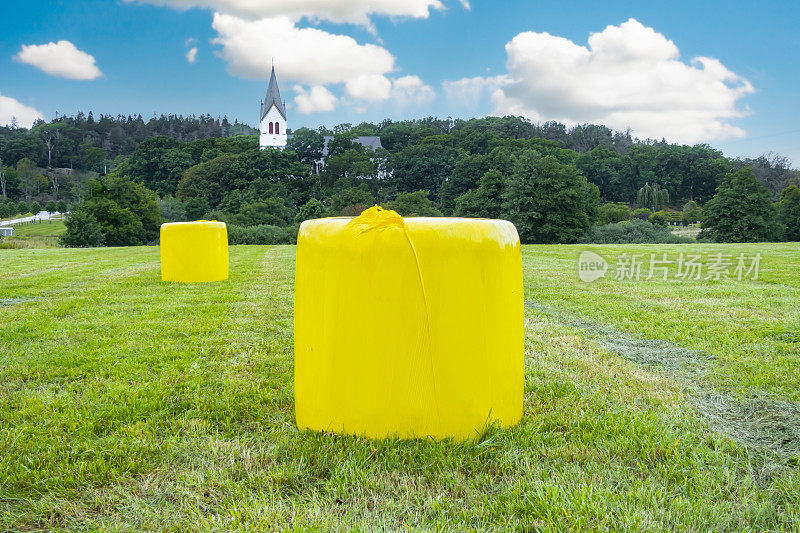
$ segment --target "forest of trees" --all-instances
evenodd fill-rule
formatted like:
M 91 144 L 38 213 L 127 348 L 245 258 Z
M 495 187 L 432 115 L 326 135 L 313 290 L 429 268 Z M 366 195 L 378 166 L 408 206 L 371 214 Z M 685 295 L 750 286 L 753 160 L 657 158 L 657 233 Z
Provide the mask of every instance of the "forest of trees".
M 214 218 L 241 228 L 267 226 L 286 229 L 281 235 L 289 235 L 301 220 L 326 215 L 353 214 L 374 203 L 397 209 L 401 214 L 500 217 L 514 221 L 524 242 L 576 242 L 592 225 L 637 216 L 658 223 L 696 219 L 726 181 L 744 169 L 751 173 L 768 202 L 777 202 L 788 186 L 800 185 L 800 174 L 778 155 L 768 154 L 753 160 L 729 159 L 708 145 L 687 146 L 631 139 L 631 134 L 593 125 L 570 127 L 555 123 L 535 124 L 519 117 L 487 118 L 466 120 L 434 119 L 340 125 L 331 130 L 298 129 L 285 150 L 259 151 L 255 131 L 243 124 L 208 117 L 154 117 L 147 122 L 140 117 L 92 117 L 91 113 L 34 125 L 30 130 L 0 127 L 0 205 L 8 212 L 21 203 L 67 201 L 85 219 L 93 205 L 112 212 L 107 191 L 120 189 L 122 183 L 139 184 L 159 206 L 162 220 Z M 351 140 L 358 135 L 379 135 L 384 149 L 374 152 Z M 321 158 L 324 135 L 333 135 L 322 172 L 316 173 L 314 162 Z M 147 243 L 153 232 L 141 230 L 131 242 Z M 779 222 L 780 206 L 774 205 L 774 222 Z

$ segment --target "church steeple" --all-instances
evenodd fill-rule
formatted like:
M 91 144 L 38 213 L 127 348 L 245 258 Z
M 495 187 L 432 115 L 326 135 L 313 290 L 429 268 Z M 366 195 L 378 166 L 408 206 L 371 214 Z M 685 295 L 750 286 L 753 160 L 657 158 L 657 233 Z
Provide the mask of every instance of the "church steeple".
M 286 119 L 286 114 L 285 107 L 280 94 L 276 77 L 274 65 L 273 64 L 265 100 L 262 102 L 261 107 L 260 119 L 263 120 L 270 108 L 274 105 L 285 121 Z
M 288 138 L 287 133 L 287 122 L 285 104 L 281 98 L 274 67 L 273 65 L 271 72 L 269 83 L 265 99 L 261 101 L 260 118 L 259 122 L 260 128 L 259 145 L 261 149 L 269 148 L 276 148 L 281 149 L 286 146 Z

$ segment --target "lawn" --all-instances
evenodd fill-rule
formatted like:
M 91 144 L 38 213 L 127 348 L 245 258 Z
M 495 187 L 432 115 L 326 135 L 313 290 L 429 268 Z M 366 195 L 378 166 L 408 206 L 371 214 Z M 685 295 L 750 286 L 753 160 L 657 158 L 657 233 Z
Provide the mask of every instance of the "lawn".
M 0 238 L 0 249 L 17 248 L 53 248 L 57 247 L 60 236 L 66 232 L 66 227 L 63 221 L 59 219 L 53 219 L 52 222 L 47 221 L 14 225 L 15 233 L 15 237 L 8 237 Z
M 64 223 L 61 219 L 55 219 L 51 222 L 47 221 L 14 225 L 15 231 L 15 236 L 20 237 L 30 237 L 37 236 L 41 237 L 58 236 L 66 232 L 66 227 Z
M 524 246 L 526 345 L 525 409 L 522 423 L 511 429 L 490 428 L 476 440 L 462 443 L 363 439 L 298 431 L 293 424 L 292 333 L 293 247 L 231 247 L 231 280 L 219 283 L 188 285 L 160 283 L 158 248 L 0 250 L 0 530 L 71 529 L 132 530 L 262 530 L 270 528 L 368 529 L 683 530 L 788 530 L 800 528 L 800 254 L 795 244 L 741 245 Z M 712 263 L 713 254 L 761 256 L 758 279 L 682 280 L 675 264 L 667 268 L 668 279 L 615 279 L 631 256 L 677 259 L 682 252 Z M 585 248 L 602 255 L 612 266 L 605 277 L 586 284 L 577 277 L 578 256 Z

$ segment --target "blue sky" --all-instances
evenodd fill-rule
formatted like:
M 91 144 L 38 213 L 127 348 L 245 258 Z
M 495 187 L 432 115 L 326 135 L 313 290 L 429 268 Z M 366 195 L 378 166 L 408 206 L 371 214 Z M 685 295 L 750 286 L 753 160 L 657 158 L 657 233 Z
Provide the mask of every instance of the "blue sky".
M 800 2 L 728 2 L 724 7 L 712 2 L 540 2 L 428 0 L 331 0 L 324 10 L 308 0 L 271 0 L 256 8 L 244 0 L 150 0 L 146 3 L 122 1 L 0 2 L 0 121 L 23 105 L 50 119 L 58 113 L 89 112 L 151 115 L 155 113 L 226 115 L 255 126 L 259 101 L 266 89 L 266 71 L 273 56 L 289 115 L 289 128 L 433 116 L 465 117 L 512 113 L 538 120 L 605 123 L 617 129 L 631 127 L 636 135 L 690 143 L 707 142 L 732 156 L 755 156 L 770 149 L 788 156 L 800 167 L 800 116 L 797 97 L 800 84 Z M 197 49 L 193 64 L 185 56 L 193 48 Z M 696 57 L 711 58 L 701 65 L 691 62 Z

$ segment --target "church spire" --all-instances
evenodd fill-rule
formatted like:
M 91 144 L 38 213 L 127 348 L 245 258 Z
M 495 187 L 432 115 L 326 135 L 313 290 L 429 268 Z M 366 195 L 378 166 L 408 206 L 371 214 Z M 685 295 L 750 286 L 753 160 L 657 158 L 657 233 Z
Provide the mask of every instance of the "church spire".
M 261 109 L 261 120 L 265 117 L 271 107 L 274 105 L 285 121 L 286 119 L 286 114 L 285 107 L 280 94 L 276 77 L 275 70 L 273 65 L 271 70 L 271 74 L 265 100 L 262 102 Z

